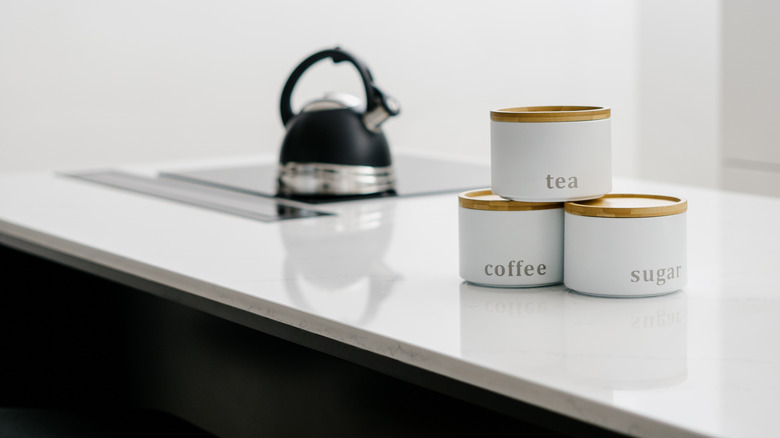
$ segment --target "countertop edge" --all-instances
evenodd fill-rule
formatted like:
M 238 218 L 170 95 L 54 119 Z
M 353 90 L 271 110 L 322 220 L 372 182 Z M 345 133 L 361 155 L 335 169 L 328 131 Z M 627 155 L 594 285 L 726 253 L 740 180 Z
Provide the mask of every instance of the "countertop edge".
M 666 424 L 629 412 L 617 409 L 612 406 L 565 393 L 560 390 L 506 375 L 477 365 L 460 363 L 445 355 L 406 343 L 378 336 L 364 330 L 356 329 L 335 321 L 302 312 L 292 308 L 211 284 L 193 278 L 145 264 L 5 221 L 0 220 L 0 243 L 50 259 L 46 254 L 58 254 L 66 258 L 94 265 L 98 268 L 183 292 L 177 297 L 145 290 L 195 308 L 185 294 L 251 315 L 256 316 L 373 354 L 460 382 L 513 400 L 617 432 L 638 436 L 695 437 L 708 435 Z M 83 266 L 72 266 L 77 263 L 66 263 L 74 268 L 91 271 Z M 233 321 L 246 325 L 246 321 Z M 64 263 L 62 259 L 53 261 Z

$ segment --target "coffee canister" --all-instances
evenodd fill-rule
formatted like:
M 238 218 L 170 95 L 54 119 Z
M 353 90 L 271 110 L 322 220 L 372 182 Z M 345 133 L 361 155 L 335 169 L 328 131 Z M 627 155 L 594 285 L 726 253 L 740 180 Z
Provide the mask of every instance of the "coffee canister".
M 503 199 L 487 189 L 462 192 L 459 196 L 459 253 L 460 275 L 466 281 L 481 285 L 503 287 L 529 287 L 561 283 L 563 276 L 563 204 L 546 202 L 522 202 Z
M 667 294 L 683 288 L 687 284 L 686 241 L 687 237 L 686 222 L 687 201 L 678 197 L 644 194 L 609 194 L 599 199 L 565 203 L 564 283 L 568 288 L 581 293 L 600 296 L 623 297 L 637 297 Z
M 491 187 L 494 193 L 512 200 L 543 202 L 557 202 L 597 198 L 611 191 L 612 180 L 610 108 L 591 106 L 536 106 L 508 108 L 491 111 Z

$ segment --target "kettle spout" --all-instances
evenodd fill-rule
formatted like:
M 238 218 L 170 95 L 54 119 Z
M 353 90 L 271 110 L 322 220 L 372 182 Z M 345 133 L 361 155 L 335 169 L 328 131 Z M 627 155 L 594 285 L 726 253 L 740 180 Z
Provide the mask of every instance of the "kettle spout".
M 376 133 L 380 132 L 380 125 L 386 121 L 389 117 L 398 115 L 400 111 L 400 106 L 396 99 L 393 98 L 382 93 L 378 88 L 374 87 L 378 97 L 379 104 L 374 108 L 363 115 L 363 125 L 370 131 Z

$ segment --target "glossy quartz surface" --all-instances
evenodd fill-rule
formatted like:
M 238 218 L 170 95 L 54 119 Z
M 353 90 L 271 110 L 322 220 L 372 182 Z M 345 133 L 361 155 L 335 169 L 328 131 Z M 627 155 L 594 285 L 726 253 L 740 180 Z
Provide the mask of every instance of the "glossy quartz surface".
M 562 286 L 527 289 L 494 289 L 465 284 L 458 276 L 457 193 L 416 197 L 351 202 L 317 206 L 336 215 L 264 223 L 113 189 L 45 172 L 0 177 L 0 235 L 21 239 L 174 287 L 515 398 L 618 431 L 641 436 L 775 436 L 780 427 L 780 288 L 776 281 L 780 257 L 780 199 L 644 181 L 614 179 L 614 192 L 672 195 L 687 199 L 689 284 L 683 291 L 662 297 L 635 299 L 595 298 L 569 292 Z M 122 169 L 151 175 L 172 168 L 171 163 Z M 241 157 L 219 163 L 262 161 L 269 157 Z

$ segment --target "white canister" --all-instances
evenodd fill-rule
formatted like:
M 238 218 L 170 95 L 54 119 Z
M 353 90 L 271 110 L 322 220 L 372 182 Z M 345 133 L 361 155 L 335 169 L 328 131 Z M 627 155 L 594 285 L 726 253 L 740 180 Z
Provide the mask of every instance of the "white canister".
M 574 291 L 591 295 L 617 297 L 637 297 L 667 294 L 683 288 L 687 282 L 686 243 L 686 221 L 687 201 L 677 197 L 639 194 L 609 194 L 599 199 L 565 203 L 564 284 Z
M 529 287 L 561 283 L 563 276 L 563 203 L 551 203 L 519 202 L 501 198 L 488 189 L 459 193 L 459 246 L 460 276 L 466 281 L 481 285 L 503 287 Z
M 491 111 L 491 183 L 493 192 L 503 197 L 515 200 L 541 202 L 557 202 L 597 198 L 611 191 L 612 179 L 610 109 L 605 107 L 583 106 L 539 106 L 510 108 Z

